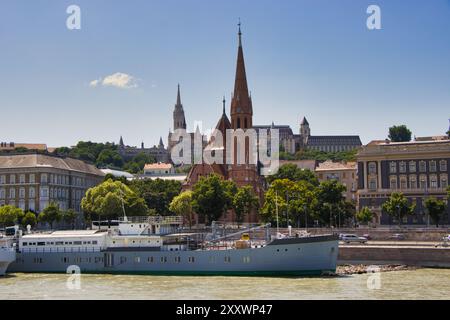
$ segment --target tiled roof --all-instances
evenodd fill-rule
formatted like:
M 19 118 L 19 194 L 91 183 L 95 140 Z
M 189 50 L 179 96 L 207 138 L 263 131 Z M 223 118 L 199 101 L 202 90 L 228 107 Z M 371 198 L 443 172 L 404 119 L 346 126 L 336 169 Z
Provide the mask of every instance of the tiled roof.
M 144 169 L 145 170 L 165 169 L 170 169 L 172 168 L 172 164 L 160 163 L 154 163 L 152 164 L 145 164 Z
M 21 143 L 2 143 L 0 146 L 0 150 L 13 150 L 17 148 L 24 148 L 32 150 L 39 150 L 46 151 L 47 149 L 47 145 L 45 144 L 22 143 Z
M 100 176 L 104 176 L 104 173 L 98 169 L 93 165 L 89 164 L 77 159 L 59 157 L 41 154 L 26 154 L 20 155 L 0 155 L 0 169 L 13 168 L 22 168 L 45 167 L 49 167 L 66 170 L 81 172 L 87 173 Z
M 328 160 L 327 161 L 320 163 L 316 169 L 316 171 L 326 171 L 345 170 L 356 170 L 356 162 L 346 162 L 348 163 L 340 162 L 335 162 Z
M 307 144 L 308 146 L 333 145 L 353 145 L 358 146 L 362 145 L 361 141 L 359 136 L 355 135 L 350 135 L 342 136 L 336 135 L 338 136 L 310 136 L 308 139 Z

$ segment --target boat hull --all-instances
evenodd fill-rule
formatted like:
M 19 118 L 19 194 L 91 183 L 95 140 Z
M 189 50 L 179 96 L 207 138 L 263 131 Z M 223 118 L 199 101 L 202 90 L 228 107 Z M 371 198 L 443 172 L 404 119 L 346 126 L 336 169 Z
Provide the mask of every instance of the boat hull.
M 169 275 L 223 275 L 246 276 L 286 276 L 317 275 L 335 271 L 336 267 L 338 251 L 338 239 L 333 236 L 322 236 L 318 237 L 283 239 L 274 241 L 264 247 L 243 249 L 179 251 L 157 251 L 144 248 L 125 248 L 95 252 L 47 253 L 37 252 L 33 253 L 27 252 L 17 254 L 17 259 L 9 268 L 10 272 L 65 272 L 79 271 L 83 273 L 140 274 Z
M 9 265 L 15 261 L 16 257 L 16 255 L 15 251 L 8 249 L 0 249 L 0 276 L 4 276 L 5 275 Z

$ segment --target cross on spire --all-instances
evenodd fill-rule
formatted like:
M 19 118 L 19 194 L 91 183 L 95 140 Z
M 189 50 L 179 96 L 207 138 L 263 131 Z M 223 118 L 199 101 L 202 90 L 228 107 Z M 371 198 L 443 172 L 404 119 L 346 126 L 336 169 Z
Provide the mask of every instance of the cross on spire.
M 238 27 L 239 29 L 238 33 L 239 39 L 239 46 L 242 46 L 241 39 L 242 34 L 241 29 L 241 22 L 239 17 Z

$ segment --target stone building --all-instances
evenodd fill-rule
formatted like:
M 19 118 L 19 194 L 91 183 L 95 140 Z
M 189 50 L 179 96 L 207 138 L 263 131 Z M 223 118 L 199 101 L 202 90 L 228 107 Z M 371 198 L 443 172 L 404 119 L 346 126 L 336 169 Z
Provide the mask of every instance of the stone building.
M 446 201 L 448 182 L 450 171 L 450 140 L 430 140 L 405 142 L 373 141 L 364 147 L 357 153 L 358 177 L 358 183 L 357 200 L 359 209 L 366 206 L 376 213 L 376 223 L 385 225 L 396 223 L 392 218 L 382 211 L 382 205 L 390 196 L 394 192 L 402 192 L 410 202 L 416 204 L 415 214 L 404 219 L 404 224 L 418 224 L 422 225 L 432 223 L 427 214 L 423 203 L 426 198 L 432 196 Z M 442 222 L 446 224 L 450 224 L 450 208 L 448 208 Z
M 102 182 L 105 174 L 95 167 L 80 160 L 55 156 L 47 154 L 17 154 L 15 155 L 0 155 L 0 206 L 7 205 L 13 205 L 26 211 L 30 210 L 39 213 L 51 202 L 57 203 L 61 210 L 74 209 L 76 212 L 81 213 L 80 203 L 87 189 Z
M 169 151 L 165 147 L 161 137 L 160 138 L 158 146 L 154 146 L 150 148 L 145 148 L 143 141 L 140 148 L 136 147 L 126 146 L 121 135 L 119 142 L 118 151 L 121 156 L 126 160 L 130 160 L 136 156 L 142 153 L 149 156 L 153 156 L 157 162 L 163 162 L 165 163 L 169 161 Z
M 195 160 L 194 158 L 196 151 L 200 151 L 195 149 L 195 138 L 201 139 L 201 147 L 202 151 L 206 146 L 207 142 L 207 137 L 201 133 L 198 125 L 195 131 L 190 133 L 186 132 L 187 128 L 185 115 L 183 105 L 181 101 L 180 86 L 178 83 L 177 100 L 174 108 L 173 115 L 173 131 L 169 129 L 168 140 L 168 144 L 169 162 L 174 162 L 172 158 L 172 151 L 175 145 L 182 140 L 181 136 L 178 141 L 174 135 L 174 130 L 182 130 L 187 133 L 190 139 L 191 149 L 190 151 L 191 155 L 191 160 L 189 164 L 193 164 Z M 180 151 L 180 154 L 176 155 L 182 158 L 183 156 L 183 151 Z
M 320 182 L 330 180 L 336 180 L 345 186 L 347 189 L 345 193 L 345 197 L 347 201 L 356 201 L 357 181 L 357 167 L 356 162 L 334 162 L 330 160 L 326 161 L 318 164 L 319 165 L 315 168 L 315 172 Z
M 293 154 L 301 150 L 313 150 L 327 152 L 335 152 L 350 151 L 359 148 L 362 144 L 359 135 L 329 135 L 325 136 L 317 135 L 311 135 L 311 131 L 309 123 L 305 117 L 304 117 L 300 124 L 299 134 L 294 134 L 290 126 L 286 125 L 275 125 L 273 122 L 272 125 L 258 125 L 253 127 L 256 129 L 268 129 L 273 128 L 279 130 L 280 141 L 280 145 L 285 152 Z

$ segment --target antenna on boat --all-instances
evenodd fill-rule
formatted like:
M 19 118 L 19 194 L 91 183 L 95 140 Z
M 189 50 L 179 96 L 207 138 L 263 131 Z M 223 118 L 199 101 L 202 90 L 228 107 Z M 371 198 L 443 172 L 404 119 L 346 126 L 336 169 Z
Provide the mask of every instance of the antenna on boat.
M 123 190 L 120 188 L 119 187 L 121 199 L 122 204 L 122 208 L 124 217 L 123 216 L 124 222 L 125 222 L 129 221 L 127 219 L 124 203 L 123 194 Z
M 276 237 L 278 238 L 279 234 L 279 224 L 278 209 L 278 199 L 277 190 L 276 193 L 276 213 L 277 229 L 277 233 Z

